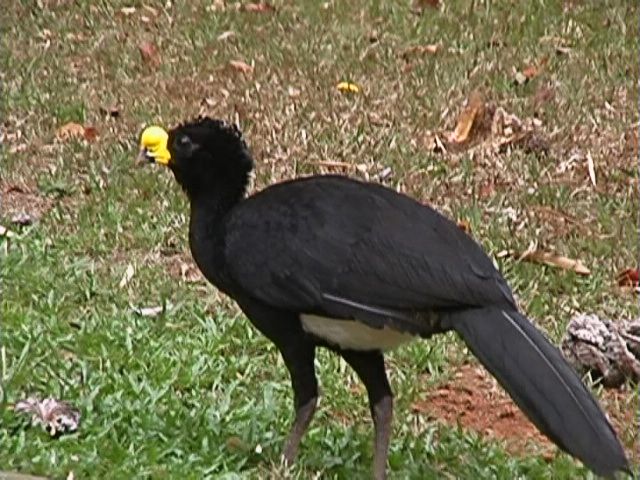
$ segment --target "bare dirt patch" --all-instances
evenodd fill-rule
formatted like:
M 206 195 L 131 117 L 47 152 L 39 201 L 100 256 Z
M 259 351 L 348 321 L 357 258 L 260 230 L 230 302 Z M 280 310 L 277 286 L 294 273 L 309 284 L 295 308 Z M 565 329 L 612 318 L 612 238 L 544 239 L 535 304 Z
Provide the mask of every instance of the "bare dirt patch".
M 524 454 L 533 441 L 548 454 L 552 456 L 556 448 L 535 427 L 524 415 L 490 375 L 478 365 L 461 365 L 454 374 L 454 378 L 440 385 L 428 395 L 427 401 L 413 404 L 414 411 L 424 412 L 435 420 L 451 425 L 461 425 L 463 428 L 476 431 L 484 435 L 507 441 L 505 446 L 510 453 Z
M 477 364 L 461 365 L 455 373 L 453 379 L 437 386 L 428 396 L 426 400 L 414 403 L 412 407 L 415 412 L 424 413 L 434 420 L 461 427 L 504 441 L 506 450 L 515 455 L 530 455 L 532 451 L 539 452 L 546 458 L 552 459 L 558 450 L 525 416 L 491 376 Z M 625 446 L 630 460 L 636 457 L 633 452 L 638 452 L 637 425 L 634 420 L 635 403 L 631 401 L 632 392 L 616 391 L 611 390 L 604 392 L 601 398 L 601 404 L 610 417 L 614 426 Z

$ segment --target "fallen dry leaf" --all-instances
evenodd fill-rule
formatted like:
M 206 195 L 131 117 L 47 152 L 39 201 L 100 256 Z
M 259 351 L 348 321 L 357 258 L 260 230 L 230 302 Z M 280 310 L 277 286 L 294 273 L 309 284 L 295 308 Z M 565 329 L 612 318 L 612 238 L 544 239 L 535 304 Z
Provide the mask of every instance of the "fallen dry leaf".
M 422 54 L 426 53 L 433 54 L 437 53 L 439 49 L 439 45 L 435 44 L 429 44 L 431 45 L 419 46 L 413 46 L 406 49 L 399 55 L 406 60 L 412 55 L 418 54 Z
M 49 434 L 53 436 L 76 431 L 81 417 L 80 411 L 70 403 L 62 401 L 52 397 L 41 399 L 33 397 L 28 397 L 27 399 L 17 402 L 13 407 L 14 411 L 22 413 L 32 413 L 32 424 L 36 425 L 41 424 Z
M 174 307 L 172 304 L 165 304 L 167 305 L 152 307 L 139 307 L 131 306 L 132 311 L 138 315 L 144 317 L 154 317 L 159 315 Z
M 74 122 L 70 122 L 60 127 L 56 130 L 56 136 L 60 139 L 65 140 L 78 137 L 83 137 L 85 128 L 84 126 Z
M 439 49 L 439 45 L 435 44 L 431 44 L 423 47 L 422 46 L 421 52 L 423 53 L 427 53 L 436 54 Z
M 119 287 L 122 288 L 128 284 L 128 283 L 133 277 L 135 273 L 135 270 L 132 264 L 129 264 L 127 267 L 125 272 L 119 284 Z
M 528 82 L 528 78 L 521 72 L 517 71 L 514 76 L 514 80 L 517 85 L 523 85 Z
M 533 263 L 537 263 L 555 267 L 567 270 L 572 270 L 579 274 L 585 275 L 589 275 L 590 271 L 580 260 L 576 260 L 563 256 L 548 252 L 537 250 L 528 250 L 523 252 L 515 250 L 504 250 L 497 253 L 495 257 L 499 258 L 510 257 L 515 258 L 519 261 L 528 261 Z
M 237 35 L 236 34 L 234 31 L 228 30 L 230 31 L 226 31 L 219 35 L 217 38 L 218 41 L 223 41 L 233 37 Z
M 273 12 L 276 10 L 274 6 L 267 2 L 262 2 L 258 3 L 251 3 L 243 4 L 239 7 L 241 11 L 256 12 Z
M 233 69 L 246 75 L 250 75 L 253 71 L 253 67 L 243 61 L 233 60 L 228 63 Z
M 619 286 L 624 287 L 636 287 L 640 286 L 640 277 L 637 267 L 632 269 L 627 269 L 619 273 L 616 277 Z
M 15 236 L 15 233 L 5 227 L 1 225 L 0 226 L 0 237 L 11 238 Z
M 72 122 L 70 122 L 57 129 L 56 136 L 61 140 L 68 140 L 81 137 L 89 142 L 93 142 L 98 138 L 99 134 L 96 128 L 89 126 L 85 126 Z
M 127 17 L 135 13 L 137 9 L 135 8 L 137 7 L 121 7 L 116 13 L 116 15 L 124 17 Z
M 83 137 L 89 142 L 93 142 L 97 139 L 99 135 L 98 130 L 94 127 L 84 127 L 83 133 Z
M 528 79 L 530 79 L 538 75 L 538 71 L 536 67 L 531 66 L 526 68 L 525 68 L 522 73 Z
M 587 164 L 589 177 L 594 187 L 596 187 L 596 176 L 595 172 L 594 163 L 591 153 L 588 151 L 586 156 L 587 160 Z
M 186 282 L 196 282 L 201 279 L 201 275 L 196 265 L 189 263 L 181 263 L 180 268 L 180 275 L 182 280 Z
M 460 220 L 457 222 L 457 226 L 466 233 L 469 234 L 471 234 L 471 226 L 469 222 L 469 221 L 464 220 Z
M 157 49 L 154 44 L 149 41 L 143 41 L 138 47 L 142 58 L 144 62 L 154 67 L 158 67 L 161 63 L 160 55 Z
M 462 143 L 468 140 L 471 131 L 475 120 L 481 113 L 484 107 L 484 100 L 482 95 L 479 91 L 475 91 L 471 96 L 467 106 L 458 118 L 456 127 L 450 139 L 453 142 L 458 143 Z

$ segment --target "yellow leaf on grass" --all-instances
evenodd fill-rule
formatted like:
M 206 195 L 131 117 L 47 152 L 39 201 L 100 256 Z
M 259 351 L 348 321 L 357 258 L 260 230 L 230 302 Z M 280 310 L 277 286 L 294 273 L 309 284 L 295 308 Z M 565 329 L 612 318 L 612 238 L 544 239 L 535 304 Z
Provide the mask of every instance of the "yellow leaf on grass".
M 348 82 L 341 82 L 336 85 L 336 88 L 340 91 L 345 92 L 356 93 L 360 93 L 362 88 L 358 85 L 354 83 Z
M 463 143 L 468 139 L 475 120 L 479 117 L 479 114 L 484 107 L 484 102 L 481 92 L 475 91 L 471 96 L 467 106 L 458 118 L 458 121 L 455 129 L 451 137 L 451 141 L 458 143 Z
M 515 250 L 504 250 L 496 254 L 496 258 L 511 257 L 521 260 L 542 264 L 567 270 L 572 270 L 579 274 L 586 275 L 590 275 L 590 270 L 579 260 L 572 259 L 564 256 L 538 250 L 528 250 L 523 252 Z

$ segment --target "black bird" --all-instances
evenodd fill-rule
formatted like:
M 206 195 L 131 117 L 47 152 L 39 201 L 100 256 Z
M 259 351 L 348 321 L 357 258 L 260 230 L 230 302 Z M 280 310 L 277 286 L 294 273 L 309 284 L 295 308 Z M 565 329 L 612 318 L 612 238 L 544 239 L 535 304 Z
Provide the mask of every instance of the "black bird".
M 149 127 L 140 135 L 141 154 L 146 160 L 168 166 L 190 201 L 189 244 L 195 261 L 209 282 L 234 299 L 253 324 L 277 346 L 291 375 L 295 404 L 295 420 L 282 454 L 287 462 L 292 462 L 315 410 L 318 393 L 314 364 L 315 349 L 320 345 L 332 349 L 346 360 L 366 386 L 375 429 L 374 479 L 384 479 L 391 433 L 392 393 L 384 368 L 383 352 L 411 339 L 454 330 L 538 428 L 556 444 L 598 474 L 611 477 L 619 470 L 628 471 L 628 463 L 617 436 L 598 404 L 556 347 L 518 310 L 509 286 L 480 246 L 451 221 L 429 207 L 385 187 L 340 176 L 316 176 L 277 183 L 245 199 L 249 176 L 255 164 L 239 129 L 220 120 L 200 118 L 167 131 L 159 127 Z

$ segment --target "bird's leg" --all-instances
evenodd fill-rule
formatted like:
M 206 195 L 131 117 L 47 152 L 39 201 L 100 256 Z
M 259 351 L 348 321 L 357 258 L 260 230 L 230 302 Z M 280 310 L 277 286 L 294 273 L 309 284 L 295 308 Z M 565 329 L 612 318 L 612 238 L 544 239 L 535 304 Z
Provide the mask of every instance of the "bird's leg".
M 341 351 L 341 355 L 356 372 L 367 388 L 371 413 L 373 419 L 375 431 L 375 437 L 373 471 L 373 479 L 378 480 L 384 480 L 386 473 L 387 458 L 391 435 L 391 427 L 393 411 L 393 405 L 392 392 L 386 375 L 382 353 L 374 352 Z
M 314 368 L 315 350 L 315 345 L 308 337 L 301 324 L 297 315 L 286 314 L 278 310 L 270 310 L 261 305 L 246 299 L 240 304 L 243 311 L 256 327 L 275 344 L 281 354 L 290 375 L 294 393 L 295 419 L 282 453 L 283 458 L 287 463 L 291 464 L 295 458 L 302 438 L 313 416 L 317 402 L 318 392 L 317 381 Z
M 393 412 L 393 404 L 392 397 L 390 394 L 381 398 L 371 407 L 375 430 L 375 444 L 373 470 L 375 480 L 383 480 L 385 477 L 386 468 L 391 435 L 391 428 Z
M 314 369 L 315 346 L 303 337 L 298 340 L 291 340 L 281 347 L 281 352 L 286 365 L 290 373 L 294 392 L 294 401 L 296 413 L 294 422 L 282 453 L 284 460 L 289 464 L 293 463 L 299 448 L 300 442 L 310 423 L 315 411 L 318 396 L 317 381 Z
M 297 454 L 301 440 L 312 419 L 315 411 L 317 400 L 317 395 L 308 400 L 305 404 L 300 405 L 296 399 L 296 414 L 294 423 L 287 440 L 283 449 L 282 456 L 287 464 L 292 464 Z

